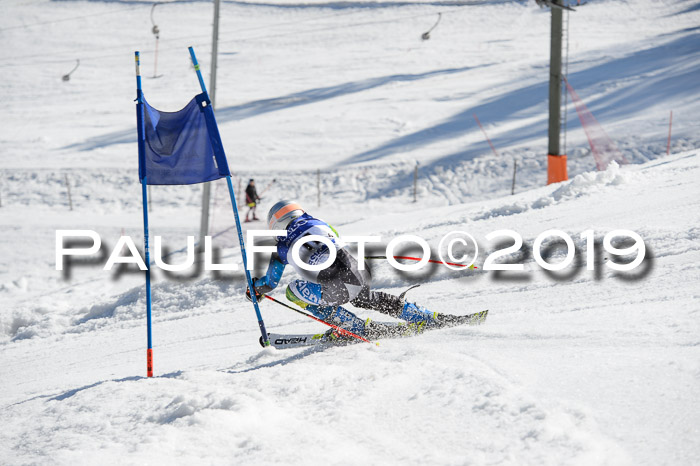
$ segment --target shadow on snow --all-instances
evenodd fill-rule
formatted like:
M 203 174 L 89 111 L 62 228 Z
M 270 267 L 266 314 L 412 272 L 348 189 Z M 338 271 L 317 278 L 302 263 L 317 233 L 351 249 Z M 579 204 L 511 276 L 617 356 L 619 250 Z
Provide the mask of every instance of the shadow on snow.
M 570 74 L 567 78 L 599 121 L 614 121 L 645 110 L 667 99 L 695 97 L 700 86 L 697 78 L 700 74 L 700 34 L 696 33 Z M 548 101 L 548 83 L 544 81 L 505 93 L 480 105 L 466 109 L 433 126 L 396 138 L 370 150 L 352 156 L 335 166 L 377 160 L 390 155 L 412 151 L 437 142 L 464 136 L 468 131 L 480 131 L 472 115 L 477 115 L 483 123 L 488 124 L 506 120 L 516 120 L 528 115 L 543 115 L 537 121 L 500 134 L 491 138 L 496 147 L 505 147 L 530 139 L 547 139 L 547 118 L 544 109 Z M 423 167 L 422 171 L 452 163 L 472 160 L 490 149 L 485 140 L 471 144 L 456 153 L 446 155 Z M 569 111 L 568 122 L 570 128 L 577 127 L 578 121 L 575 111 Z M 610 91 L 614 83 L 626 83 Z M 591 100 L 585 96 L 596 94 Z
M 272 112 L 289 109 L 361 92 L 386 85 L 395 82 L 408 82 L 428 79 L 433 77 L 461 73 L 475 68 L 473 67 L 463 67 L 438 70 L 414 74 L 401 74 L 385 76 L 312 89 L 275 98 L 258 100 L 234 106 L 224 107 L 216 109 L 216 119 L 219 124 L 231 121 L 241 120 Z M 91 138 L 86 141 L 69 145 L 61 148 L 86 151 L 117 144 L 137 143 L 135 127 L 130 129 L 111 133 Z

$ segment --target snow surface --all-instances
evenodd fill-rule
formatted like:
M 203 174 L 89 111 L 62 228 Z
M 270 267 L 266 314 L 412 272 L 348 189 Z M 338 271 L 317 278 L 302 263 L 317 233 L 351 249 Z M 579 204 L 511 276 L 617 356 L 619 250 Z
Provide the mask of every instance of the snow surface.
M 296 198 L 345 234 L 422 235 L 434 248 L 448 231 L 468 230 L 482 246 L 477 271 L 456 272 L 437 267 L 417 274 L 400 274 L 384 263 L 373 263 L 374 287 L 396 294 L 418 282 L 410 297 L 438 312 L 462 314 L 489 308 L 486 325 L 435 331 L 415 338 L 319 350 L 261 350 L 254 312 L 243 296 L 243 274 L 167 278 L 157 271 L 153 288 L 155 378 L 145 377 L 145 293 L 142 272 L 102 272 L 105 255 L 64 274 L 55 270 L 55 229 L 92 229 L 102 234 L 106 255 L 122 233 L 142 242 L 140 191 L 136 171 L 133 50 L 141 50 L 145 93 L 152 105 L 169 112 L 181 108 L 199 90 L 185 47 L 194 45 L 205 74 L 210 70 L 211 3 L 177 2 L 158 5 L 152 13 L 161 31 L 156 80 L 150 3 L 123 1 L 3 1 L 0 21 L 3 112 L 0 117 L 0 464 L 267 464 L 283 461 L 336 464 L 700 464 L 700 150 L 700 7 L 693 1 L 591 1 L 570 14 L 568 79 L 631 164 L 598 172 L 570 101 L 566 140 L 571 181 L 545 187 L 549 13 L 532 2 L 314 1 L 223 2 L 215 108 L 237 188 L 253 176 L 264 193 L 261 213 L 279 197 Z M 563 272 L 546 273 L 527 255 L 524 274 L 483 272 L 484 257 L 496 247 L 483 238 L 496 229 L 519 231 L 529 250 L 538 234 L 553 227 L 569 233 L 583 252 L 582 231 L 593 229 L 598 240 L 615 228 L 634 230 L 644 238 L 649 258 L 634 274 L 614 273 L 599 255 L 593 272 L 580 260 Z M 175 251 L 198 232 L 201 186 L 152 187 L 151 231 Z M 240 261 L 224 182 L 213 184 L 212 230 L 225 261 Z M 266 302 L 261 308 L 269 331 L 322 332 L 325 327 Z M 472 115 L 477 114 L 500 154 L 493 155 Z M 419 163 L 418 203 L 412 203 L 413 169 Z M 428 42 L 419 40 L 440 13 L 444 16 Z M 666 156 L 669 113 L 673 109 L 672 155 Z M 322 206 L 316 207 L 316 170 L 321 170 Z M 516 196 L 510 195 L 513 160 L 518 164 Z M 68 82 L 60 81 L 79 57 L 81 64 Z M 73 210 L 69 210 L 65 181 L 70 182 Z M 385 320 L 379 313 L 357 311 L 362 316 Z

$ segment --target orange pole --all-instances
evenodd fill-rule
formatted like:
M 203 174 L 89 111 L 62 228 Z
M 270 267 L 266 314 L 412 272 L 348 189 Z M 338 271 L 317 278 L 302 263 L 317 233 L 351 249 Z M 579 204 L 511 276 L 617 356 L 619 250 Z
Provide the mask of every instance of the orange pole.
M 567 155 L 556 155 L 548 154 L 548 177 L 547 184 L 557 183 L 559 182 L 568 180 L 567 163 Z
M 152 348 L 148 348 L 147 351 L 147 377 L 153 377 L 153 352 Z

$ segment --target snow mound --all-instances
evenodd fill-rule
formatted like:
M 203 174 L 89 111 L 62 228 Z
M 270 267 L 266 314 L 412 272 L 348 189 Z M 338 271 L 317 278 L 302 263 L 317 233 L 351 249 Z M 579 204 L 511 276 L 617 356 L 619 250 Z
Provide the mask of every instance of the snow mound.
M 28 281 L 26 277 L 20 277 L 19 279 L 15 280 L 5 283 L 0 283 L 0 293 L 13 294 L 17 294 L 26 293 L 28 289 Z
M 143 325 L 146 311 L 145 296 L 145 287 L 141 285 L 133 288 L 119 295 L 90 306 L 76 309 L 69 299 L 44 298 L 35 303 L 26 304 L 16 309 L 10 314 L 0 314 L 0 335 L 12 340 L 21 340 L 36 337 L 43 337 L 63 333 L 76 333 L 91 332 L 107 326 L 113 326 L 121 328 Z M 157 309 L 153 320 L 163 321 L 184 318 L 218 309 L 223 310 L 229 296 L 241 294 L 239 290 L 235 290 L 240 284 L 233 285 L 228 282 L 212 280 L 208 278 L 189 283 L 185 286 L 177 282 L 166 282 L 155 284 L 152 291 L 153 309 Z
M 612 162 L 605 171 L 581 173 L 571 180 L 562 184 L 551 192 L 533 201 L 521 201 L 513 203 L 509 203 L 485 211 L 475 215 L 474 220 L 483 220 L 495 217 L 509 216 L 523 213 L 533 209 L 539 209 L 584 196 L 588 196 L 605 190 L 612 186 L 617 186 L 629 182 L 633 175 L 629 172 L 623 172 L 617 162 Z
M 622 173 L 619 165 L 615 161 L 611 162 L 606 170 L 597 172 L 588 172 L 577 175 L 574 179 L 558 188 L 548 196 L 543 197 L 536 201 L 532 204 L 533 208 L 541 208 L 556 203 L 602 191 L 609 186 L 616 186 L 627 182 L 630 176 L 630 173 Z
M 109 451 L 121 451 L 120 461 L 163 462 L 194 462 L 205 455 L 236 458 L 241 464 L 266 463 L 304 451 L 306 460 L 334 464 L 357 462 L 381 464 L 457 464 L 468 458 L 476 464 L 569 464 L 606 463 L 625 464 L 626 456 L 615 443 L 601 435 L 591 417 L 584 411 L 536 399 L 464 351 L 451 353 L 434 348 L 440 337 L 416 339 L 412 345 L 388 344 L 379 351 L 368 345 L 296 353 L 266 352 L 261 360 L 250 359 L 226 371 L 191 371 L 174 373 L 152 379 L 133 377 L 116 380 L 106 380 L 63 392 L 48 399 L 35 399 L 7 408 L 11 411 L 32 409 L 36 416 L 19 418 L 15 440 L 36 429 L 36 418 L 47 426 L 32 444 L 11 443 L 16 459 L 32 462 L 39 451 L 56 451 L 53 460 L 61 463 L 78 458 L 75 447 L 89 441 L 96 447 L 89 452 L 82 451 L 81 461 L 106 458 Z M 320 443 L 332 445 L 336 455 L 329 455 L 327 450 L 313 447 Z M 295 428 L 300 422 L 305 426 L 303 433 Z M 359 363 L 366 369 L 359 371 L 352 369 Z M 113 399 L 120 403 L 104 402 Z
M 39 336 L 47 336 L 57 333 L 58 329 L 63 329 L 70 325 L 70 315 L 73 311 L 69 301 L 61 299 L 52 300 L 45 298 L 40 298 L 17 308 L 8 313 L 0 313 L 0 343 L 27 339 Z

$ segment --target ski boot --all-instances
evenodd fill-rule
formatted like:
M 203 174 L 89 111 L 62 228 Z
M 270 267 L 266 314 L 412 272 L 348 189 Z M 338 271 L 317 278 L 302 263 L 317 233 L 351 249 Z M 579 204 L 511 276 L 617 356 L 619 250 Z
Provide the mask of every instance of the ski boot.
M 414 303 L 405 302 L 405 296 L 407 292 L 420 285 L 414 285 L 400 294 L 399 299 L 403 306 L 399 318 L 417 326 L 426 325 L 434 328 L 449 327 L 469 323 L 476 323 L 475 316 L 458 316 L 446 314 L 438 314 Z M 416 327 L 417 333 L 421 333 L 424 329 Z M 480 314 L 476 319 L 482 319 Z
M 438 314 L 439 313 L 430 311 L 427 309 L 414 303 L 406 302 L 403 305 L 403 309 L 398 317 L 403 320 L 410 323 L 423 322 L 427 324 L 432 324 L 437 322 Z
M 430 311 L 424 307 L 406 301 L 405 297 L 408 291 L 419 286 L 415 284 L 400 294 L 397 300 L 392 303 L 393 311 L 389 314 L 410 324 L 434 325 L 437 323 L 438 313 Z
M 458 316 L 447 314 L 441 314 L 430 311 L 423 307 L 413 303 L 405 302 L 400 318 L 411 324 L 422 325 L 433 328 L 437 328 L 450 327 L 470 323 L 475 323 L 482 317 L 473 315 L 465 316 Z

